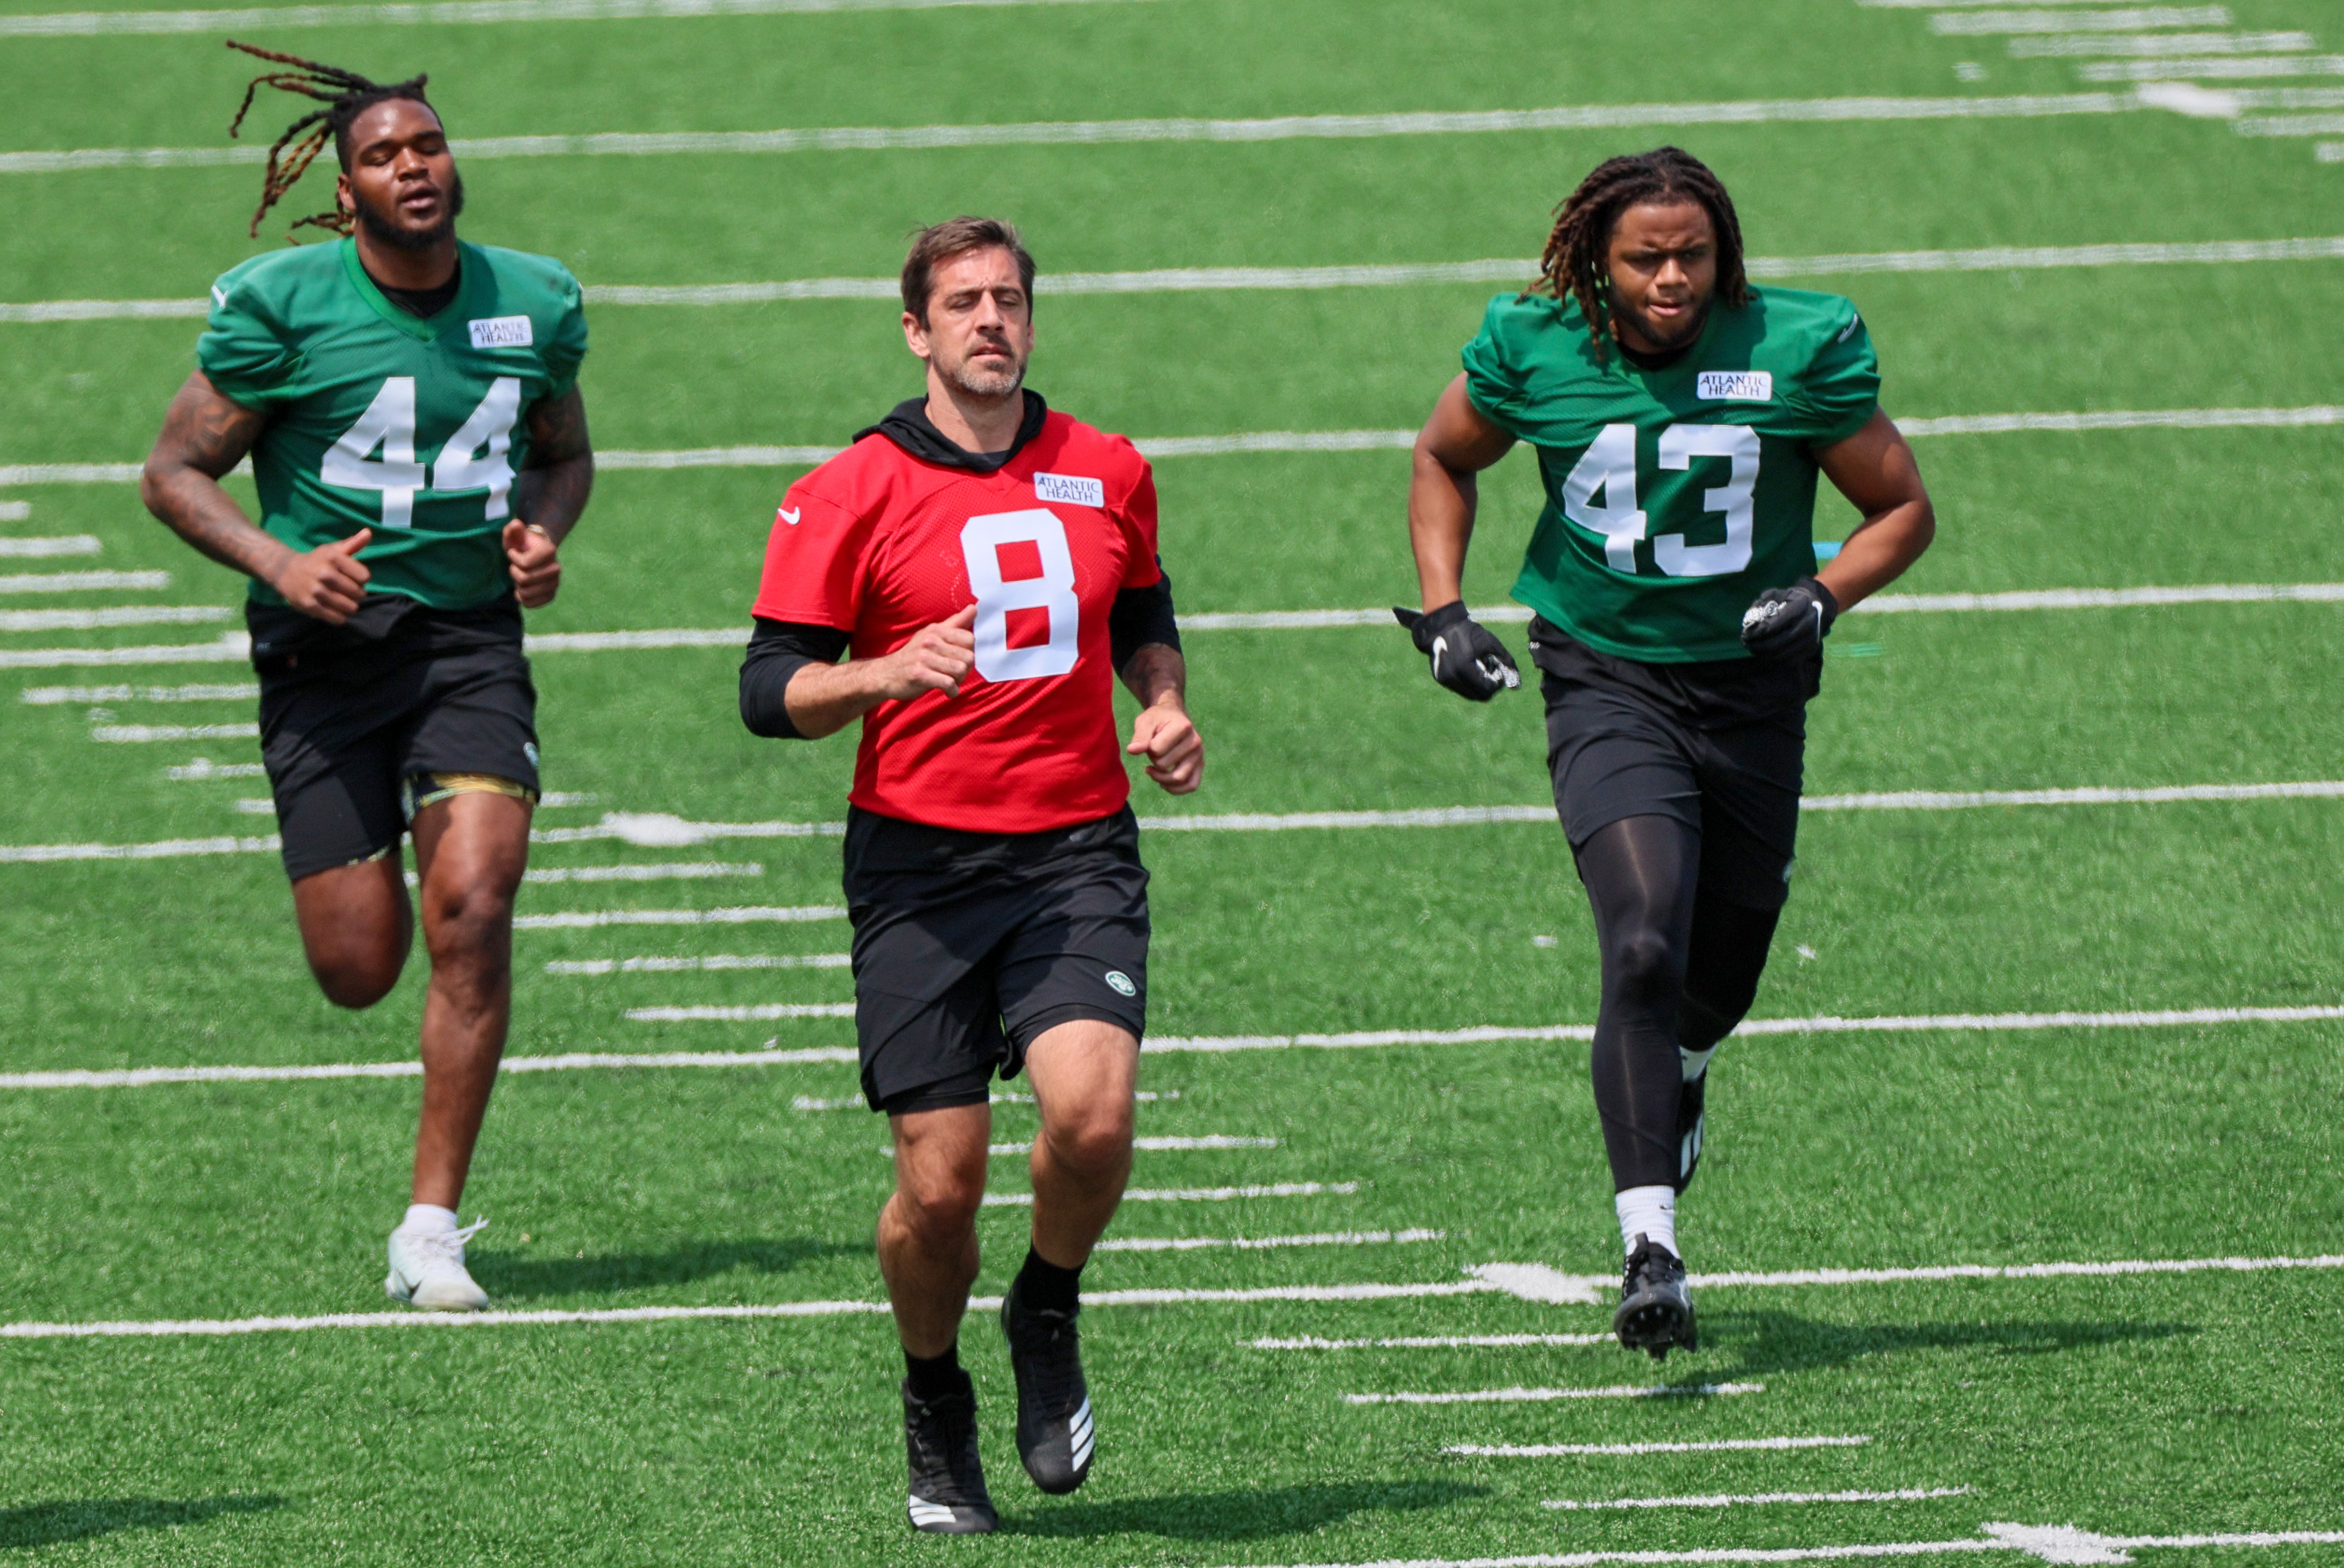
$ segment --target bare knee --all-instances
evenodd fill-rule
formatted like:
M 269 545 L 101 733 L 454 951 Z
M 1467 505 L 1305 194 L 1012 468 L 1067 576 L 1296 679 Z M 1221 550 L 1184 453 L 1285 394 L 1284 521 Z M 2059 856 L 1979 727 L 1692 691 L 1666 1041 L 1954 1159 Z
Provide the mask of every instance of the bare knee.
M 388 867 L 373 862 L 314 875 L 294 884 L 295 904 L 307 962 L 323 994 L 336 1006 L 357 1010 L 373 1006 L 395 987 L 412 944 L 411 920 L 395 861 Z
M 973 1169 L 957 1165 L 921 1168 L 899 1173 L 894 1206 L 896 1219 L 923 1252 L 943 1253 L 970 1236 L 983 1199 L 985 1171 L 980 1164 Z
M 1128 1166 L 1133 1131 L 1131 1109 L 1127 1102 L 1087 1107 L 1069 1118 L 1046 1123 L 1043 1133 L 1052 1160 L 1069 1173 L 1086 1178 L 1107 1179 L 1120 1175 Z
M 509 966 L 512 898 L 510 892 L 498 887 L 475 885 L 447 889 L 429 889 L 425 896 L 425 928 L 435 970 L 459 966 L 486 974 L 500 974 Z
M 325 997 L 337 1007 L 359 1011 L 377 1004 L 395 987 L 402 971 L 408 946 L 403 942 L 390 951 L 350 952 L 322 955 L 313 950 L 308 954 L 309 967 Z

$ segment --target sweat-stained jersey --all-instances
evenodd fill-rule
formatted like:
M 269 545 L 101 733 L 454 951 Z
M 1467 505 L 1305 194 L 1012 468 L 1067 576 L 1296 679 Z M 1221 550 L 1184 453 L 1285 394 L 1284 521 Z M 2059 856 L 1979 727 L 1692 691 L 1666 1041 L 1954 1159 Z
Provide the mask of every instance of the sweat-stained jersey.
M 578 284 L 558 261 L 460 241 L 460 288 L 439 314 L 419 319 L 388 301 L 362 268 L 352 239 L 270 252 L 233 268 L 214 284 L 207 326 L 197 345 L 197 366 L 225 397 L 270 420 L 252 454 L 265 531 L 300 551 L 372 528 L 375 535 L 359 555 L 373 574 L 368 588 L 451 610 L 501 599 L 512 586 L 499 536 L 510 516 L 510 491 L 530 450 L 525 411 L 540 400 L 565 395 L 574 384 L 588 339 Z M 257 579 L 248 591 L 256 602 L 282 605 L 283 599 Z
M 1050 411 L 1037 434 L 997 470 L 985 474 L 923 460 L 874 432 L 790 486 L 773 523 L 754 616 L 848 631 L 854 660 L 894 652 L 920 630 L 975 604 L 975 667 L 956 698 L 940 691 L 881 704 L 864 716 L 851 798 L 855 806 L 887 816 L 960 831 L 1030 834 L 1096 820 L 1121 808 L 1130 793 L 1116 729 L 1108 620 L 1117 592 L 1158 582 L 1156 496 L 1149 467 L 1128 440 Z
M 1658 664 L 1744 658 L 1740 617 L 1759 593 L 1813 573 L 1813 513 L 1819 470 L 1814 453 L 1861 430 L 1876 408 L 1881 377 L 1866 331 L 1851 301 L 1833 295 L 1757 287 L 1747 308 L 1714 309 L 1699 340 L 1677 361 L 1652 371 L 1629 363 L 1615 347 L 1600 361 L 1576 301 L 1502 294 L 1490 302 L 1480 334 L 1462 351 L 1469 399 L 1490 420 L 1535 448 L 1547 496 L 1512 595 L 1585 643 L 1617 657 Z

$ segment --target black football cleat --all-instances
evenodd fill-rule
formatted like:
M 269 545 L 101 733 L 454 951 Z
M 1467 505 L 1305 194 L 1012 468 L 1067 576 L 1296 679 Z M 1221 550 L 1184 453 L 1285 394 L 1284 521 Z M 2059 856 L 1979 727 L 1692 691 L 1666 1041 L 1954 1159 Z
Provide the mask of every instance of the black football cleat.
M 1622 1301 L 1614 1315 L 1613 1329 L 1623 1350 L 1646 1350 L 1655 1361 L 1664 1360 L 1671 1348 L 1682 1348 L 1690 1352 L 1697 1349 L 1696 1321 L 1683 1266 L 1675 1255 L 1640 1234 L 1626 1261 Z
M 1680 1173 L 1674 1184 L 1676 1191 L 1682 1195 L 1689 1186 L 1700 1161 L 1703 1136 L 1706 1071 L 1683 1085 L 1681 1093 L 1678 1118 L 1678 1135 L 1680 1149 Z
M 1088 1473 L 1094 1452 L 1095 1432 L 1092 1409 L 1080 1361 L 1076 1310 L 1060 1311 L 1023 1307 L 1014 1284 L 1003 1301 L 1002 1324 L 1008 1343 L 1018 1398 L 1015 1439 L 1021 1461 L 1036 1485 L 1047 1494 L 1066 1494 L 1081 1487 Z
M 985 1483 L 977 1441 L 976 1410 L 973 1386 L 964 1371 L 957 1389 L 924 1401 L 914 1399 L 907 1381 L 903 1391 L 909 1475 L 908 1516 L 913 1526 L 922 1532 L 949 1534 L 985 1533 L 995 1531 L 998 1520 Z

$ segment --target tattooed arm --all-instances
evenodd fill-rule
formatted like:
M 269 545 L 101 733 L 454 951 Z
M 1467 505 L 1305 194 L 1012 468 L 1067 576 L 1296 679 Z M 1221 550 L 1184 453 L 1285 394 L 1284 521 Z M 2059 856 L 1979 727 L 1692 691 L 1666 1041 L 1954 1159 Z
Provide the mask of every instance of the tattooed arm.
M 217 481 L 246 456 L 267 425 L 266 415 L 243 408 L 219 392 L 200 370 L 191 374 L 173 400 L 141 476 L 141 498 L 150 511 L 204 555 L 268 583 L 298 611 L 332 624 L 341 624 L 357 609 L 370 572 L 355 556 L 371 536 L 370 529 L 306 552 L 297 551 L 258 528 Z
M 575 386 L 565 395 L 534 403 L 526 415 L 531 440 L 530 463 L 517 481 L 514 496 L 516 521 L 508 524 L 502 536 L 518 596 L 524 607 L 536 608 L 551 602 L 558 591 L 561 570 L 556 548 L 577 523 L 593 488 L 593 460 L 581 393 Z

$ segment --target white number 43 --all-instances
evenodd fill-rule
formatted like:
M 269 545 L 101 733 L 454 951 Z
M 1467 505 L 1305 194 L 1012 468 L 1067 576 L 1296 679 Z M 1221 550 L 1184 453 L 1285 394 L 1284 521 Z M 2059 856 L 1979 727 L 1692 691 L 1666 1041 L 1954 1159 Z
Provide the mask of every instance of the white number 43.
M 1754 491 L 1760 470 L 1761 442 L 1755 430 L 1741 425 L 1675 424 L 1663 429 L 1658 441 L 1658 465 L 1664 470 L 1686 470 L 1695 457 L 1723 458 L 1730 461 L 1727 484 L 1702 491 L 1702 510 L 1724 514 L 1725 540 L 1716 544 L 1691 545 L 1681 532 L 1652 536 L 1653 561 L 1662 572 L 1673 578 L 1726 575 L 1747 569 L 1752 558 L 1754 529 Z M 1635 546 L 1647 536 L 1648 516 L 1639 504 L 1635 426 L 1615 424 L 1605 426 L 1564 480 L 1564 514 L 1572 522 L 1603 537 L 1606 563 L 1616 572 L 1636 572 Z
M 494 521 L 509 515 L 509 493 L 515 476 L 509 460 L 512 430 L 519 417 L 520 379 L 500 376 L 460 429 L 449 438 L 429 470 L 415 458 L 416 383 L 413 377 L 389 377 L 367 410 L 323 456 L 320 478 L 337 488 L 380 491 L 384 528 L 411 529 L 414 501 L 420 491 L 446 493 L 486 490 L 485 519 Z

